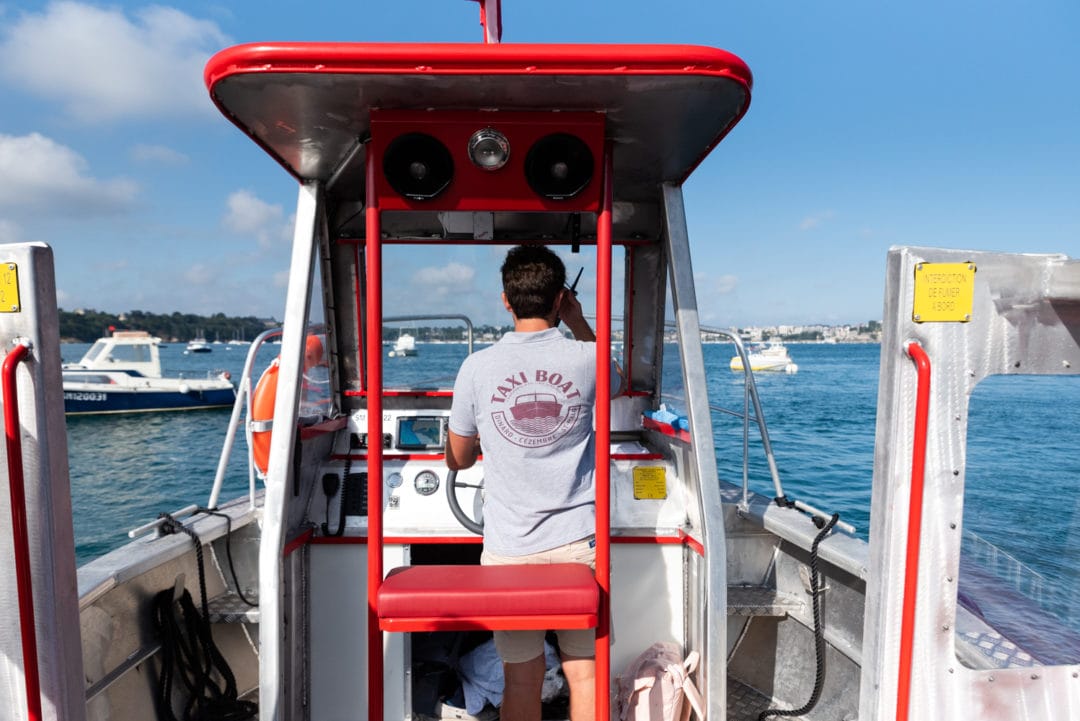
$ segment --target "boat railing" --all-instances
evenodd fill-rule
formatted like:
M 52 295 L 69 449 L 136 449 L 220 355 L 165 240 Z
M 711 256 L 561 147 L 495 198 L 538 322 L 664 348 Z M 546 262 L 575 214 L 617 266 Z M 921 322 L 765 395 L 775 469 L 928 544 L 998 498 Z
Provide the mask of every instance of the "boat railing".
M 237 394 L 233 406 L 207 507 L 212 509 L 217 507 L 237 433 L 241 426 L 242 418 L 252 419 L 253 388 L 253 373 L 258 353 L 266 343 L 282 334 L 281 327 L 264 331 L 251 342 L 237 389 Z M 247 422 L 244 427 L 248 450 L 248 498 L 250 507 L 255 507 L 257 473 L 252 453 L 252 433 L 269 430 L 270 421 Z M 467 316 L 450 314 L 432 315 L 384 316 L 384 323 L 409 322 L 431 320 L 459 320 L 465 324 L 467 331 L 468 352 L 472 354 L 474 343 L 474 331 L 472 322 Z M 266 427 L 254 427 L 252 423 L 263 423 Z
M 241 423 L 241 416 L 252 419 L 252 373 L 258 352 L 267 341 L 281 336 L 282 328 L 275 328 L 263 332 L 253 340 L 250 346 L 241 377 L 238 383 L 237 392 L 228 426 L 213 485 L 207 507 L 213 509 L 217 506 L 224 481 L 236 435 Z M 254 509 L 256 494 L 256 471 L 252 451 L 252 432 L 265 429 L 253 429 L 250 422 L 244 425 L 248 451 L 249 506 Z
M 771 442 L 766 421 L 746 348 L 738 334 L 722 329 L 701 326 L 701 332 L 726 338 L 733 344 L 742 362 L 744 378 L 743 407 L 741 412 L 712 404 L 708 405 L 713 412 L 733 416 L 742 420 L 742 497 L 739 510 L 743 513 L 749 512 L 750 424 L 756 424 L 775 493 L 774 499 L 779 503 L 789 504 L 801 511 L 826 522 L 831 519 L 832 515 L 804 501 L 786 499 Z M 840 520 L 836 525 L 850 533 L 856 532 L 854 526 Z M 749 413 L 752 405 L 753 413 Z

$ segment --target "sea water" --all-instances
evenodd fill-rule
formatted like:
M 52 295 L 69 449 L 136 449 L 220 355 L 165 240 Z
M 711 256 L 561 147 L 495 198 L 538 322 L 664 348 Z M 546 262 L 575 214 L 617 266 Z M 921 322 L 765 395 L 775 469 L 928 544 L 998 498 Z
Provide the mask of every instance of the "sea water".
M 1080 377 L 1017 377 L 984 380 L 972 397 L 965 482 L 964 557 L 980 573 L 961 571 L 971 599 L 1018 596 L 1074 630 L 1080 625 L 1080 521 L 1080 498 L 1076 493 L 1080 476 Z M 792 344 L 788 349 L 799 370 L 795 375 L 761 372 L 755 377 L 784 491 L 789 498 L 806 501 L 855 525 L 858 537 L 869 538 L 869 519 L 880 346 L 866 344 Z M 77 558 L 80 564 L 127 541 L 127 530 L 190 504 L 206 505 L 231 412 L 226 410 L 67 418 Z M 742 422 L 726 411 L 743 412 L 743 374 L 730 371 L 731 344 L 703 345 L 720 478 L 737 485 L 742 481 Z M 418 356 L 383 359 L 386 386 L 450 387 L 467 348 L 462 344 L 420 344 Z M 249 346 L 215 344 L 210 354 L 184 354 L 184 344 L 170 344 L 161 350 L 165 375 L 200 376 L 213 369 L 228 370 L 238 381 Z M 247 450 L 241 433 L 229 464 L 221 499 L 226 500 L 247 492 Z M 775 494 L 759 441 L 751 434 L 750 488 L 771 498 Z M 665 399 L 677 408 L 683 396 L 676 346 L 667 345 L 664 362 Z M 279 346 L 264 346 L 255 364 L 255 379 L 277 354 Z M 88 345 L 64 345 L 65 361 L 77 360 Z M 991 602 L 980 609 L 989 617 L 996 613 Z M 1080 637 L 1072 659 L 1080 661 Z

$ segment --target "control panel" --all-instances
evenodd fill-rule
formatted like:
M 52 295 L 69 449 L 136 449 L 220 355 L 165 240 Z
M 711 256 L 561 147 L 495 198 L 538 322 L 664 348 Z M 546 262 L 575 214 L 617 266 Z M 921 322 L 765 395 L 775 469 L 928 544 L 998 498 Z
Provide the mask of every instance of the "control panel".
M 382 440 L 383 456 L 383 531 L 389 536 L 471 536 L 454 515 L 448 497 L 447 483 L 453 482 L 458 504 L 466 516 L 482 524 L 483 492 L 483 457 L 472 467 L 451 475 L 444 458 L 449 413 L 444 410 L 384 411 Z M 624 441 L 611 446 L 612 519 L 613 529 L 682 528 L 687 518 L 685 490 L 678 478 L 675 464 L 636 441 Z M 363 533 L 368 509 L 367 486 L 367 420 L 365 411 L 357 411 L 350 419 L 348 433 L 342 432 L 322 475 L 346 479 L 339 491 L 331 481 L 324 482 L 324 490 L 335 492 L 326 504 L 327 534 Z M 313 512 L 317 513 L 323 504 L 314 504 Z

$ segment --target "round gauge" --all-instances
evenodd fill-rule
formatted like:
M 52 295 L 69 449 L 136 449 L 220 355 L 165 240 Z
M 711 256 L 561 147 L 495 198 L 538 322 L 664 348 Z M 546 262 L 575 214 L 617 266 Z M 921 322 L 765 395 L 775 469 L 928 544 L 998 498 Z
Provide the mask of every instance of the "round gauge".
M 388 488 L 395 489 L 400 488 L 403 482 L 403 478 L 401 474 L 397 472 L 392 472 L 387 476 L 385 481 Z
M 425 470 L 416 475 L 414 482 L 414 487 L 417 493 L 423 496 L 429 496 L 433 494 L 438 490 L 440 483 L 439 476 L 434 472 L 429 470 Z

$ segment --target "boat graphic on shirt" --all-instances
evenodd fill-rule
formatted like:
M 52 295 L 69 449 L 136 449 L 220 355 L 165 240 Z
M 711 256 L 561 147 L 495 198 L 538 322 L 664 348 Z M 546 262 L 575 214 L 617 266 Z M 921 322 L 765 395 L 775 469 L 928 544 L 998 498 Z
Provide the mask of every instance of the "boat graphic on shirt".
M 574 386 L 573 382 L 564 380 L 561 374 L 537 371 L 532 374 L 521 373 L 507 378 L 508 384 L 499 386 L 499 391 L 491 397 L 493 407 L 491 414 L 493 425 L 506 440 L 518 446 L 534 448 L 551 445 L 571 431 L 586 408 L 585 404 L 571 405 L 568 401 L 581 398 L 581 394 Z M 522 383 L 528 377 L 531 381 Z
M 562 404 L 558 403 L 554 395 L 545 393 L 523 394 L 517 398 L 510 410 L 513 417 L 515 426 L 541 433 L 551 430 L 552 424 L 557 425 L 562 411 Z

